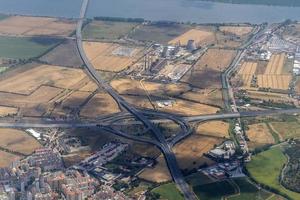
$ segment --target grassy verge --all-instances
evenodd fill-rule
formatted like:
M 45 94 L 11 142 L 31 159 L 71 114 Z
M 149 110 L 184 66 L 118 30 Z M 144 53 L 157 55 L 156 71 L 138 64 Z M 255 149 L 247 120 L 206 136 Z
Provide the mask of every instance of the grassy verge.
M 280 142 L 280 140 L 279 136 L 272 128 L 269 123 L 266 123 L 267 126 L 274 139 L 274 141 L 276 144 Z
M 280 174 L 282 169 L 284 165 L 287 161 L 286 157 L 279 146 L 272 148 L 267 151 L 260 153 L 253 157 L 252 161 L 246 165 L 246 167 L 249 173 L 250 177 L 254 179 L 257 182 L 267 188 L 275 192 L 286 196 L 290 198 L 291 199 L 296 199 L 294 200 L 300 199 L 300 194 L 288 190 L 281 185 L 279 181 Z
M 184 200 L 183 196 L 176 187 L 174 183 L 167 183 L 169 184 L 165 184 L 153 189 L 152 192 L 156 193 L 160 195 L 160 199 L 169 200 Z
M 62 41 L 63 40 L 51 38 L 32 37 L 28 38 L 14 37 L 1 36 L 0 39 L 0 56 L 2 57 L 14 59 L 25 59 L 34 58 L 38 57 Z

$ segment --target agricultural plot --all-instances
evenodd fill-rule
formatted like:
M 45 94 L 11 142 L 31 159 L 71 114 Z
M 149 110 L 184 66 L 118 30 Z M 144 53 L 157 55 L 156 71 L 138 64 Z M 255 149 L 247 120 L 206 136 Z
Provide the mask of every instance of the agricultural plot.
M 66 89 L 70 88 L 75 84 L 86 77 L 85 73 L 79 69 L 74 69 L 63 67 L 57 66 L 43 65 L 39 65 L 28 70 L 17 73 L 12 73 L 0 81 L 0 91 L 5 92 L 23 94 L 29 95 L 36 90 L 42 85 L 46 85 L 61 88 L 66 88 Z
M 285 65 L 286 55 L 284 53 L 280 54 L 272 55 L 265 71 L 263 75 L 257 75 L 257 85 L 262 88 L 267 88 L 283 90 L 287 90 L 289 89 L 289 85 L 292 79 L 292 75 L 290 74 L 284 74 L 283 71 L 284 63 Z
M 250 33 L 253 29 L 253 27 L 249 26 L 221 26 L 220 28 L 220 32 L 221 31 L 225 33 L 233 34 L 239 36 L 244 36 Z
M 157 158 L 157 164 L 153 167 L 155 168 L 146 168 L 139 174 L 139 178 L 143 179 L 147 181 L 158 183 L 166 182 L 171 180 L 171 177 L 164 158 L 162 155 Z
M 197 103 L 196 103 L 189 101 L 181 100 L 177 99 L 172 105 L 160 108 L 158 109 L 165 112 L 169 112 L 175 114 L 187 116 L 199 115 L 206 114 L 211 114 L 215 113 L 220 110 L 219 108 L 203 104 Z
M 250 141 L 261 145 L 268 144 L 272 144 L 275 142 L 273 137 L 268 127 L 265 123 L 258 123 L 260 124 L 255 124 L 249 125 L 249 129 L 246 132 L 247 135 Z
M 199 47 L 205 45 L 213 43 L 215 40 L 215 36 L 213 32 L 205 30 L 196 29 L 192 29 L 175 38 L 170 41 L 169 42 L 170 45 L 173 45 L 186 46 L 189 40 L 194 40 L 196 45 L 197 46 Z
M 11 150 L 12 151 L 19 152 L 25 154 L 30 154 L 36 149 L 41 147 L 41 145 L 31 136 L 30 136 L 24 132 L 16 129 L 0 129 L 0 147 Z
M 84 106 L 80 113 L 81 116 L 89 118 L 94 118 L 100 115 L 110 114 L 115 113 L 120 111 L 118 104 L 115 101 L 109 94 L 105 93 L 98 93 Z
M 283 153 L 280 147 L 277 147 L 261 153 L 252 157 L 252 161 L 247 164 L 246 167 L 251 177 L 255 179 L 258 183 L 263 184 L 276 190 L 288 196 L 292 199 L 298 199 L 300 198 L 300 194 L 292 191 L 288 190 L 281 185 L 279 181 L 279 177 L 281 173 L 281 171 L 287 161 L 286 157 Z
M 129 34 L 129 37 L 135 40 L 141 41 L 152 42 L 157 42 L 163 44 L 168 44 L 168 42 L 176 37 L 177 37 L 189 30 L 190 30 L 191 26 L 180 24 L 172 24 L 159 23 L 155 24 L 150 24 L 137 27 L 133 32 Z
M 18 16 L 12 16 L 0 21 L 0 35 L 24 36 L 67 36 L 71 34 L 75 29 L 76 25 L 76 21 L 58 19 L 56 18 L 40 17 Z
M 194 89 L 191 91 L 186 92 L 180 96 L 182 98 L 186 100 L 188 100 L 201 103 L 218 107 L 223 107 L 223 100 L 222 93 L 221 89 Z
M 206 122 L 202 124 L 199 125 L 196 130 L 196 134 L 211 136 L 216 137 L 225 138 L 229 138 L 229 132 L 228 134 L 229 129 L 229 125 L 227 122 L 219 121 L 213 121 L 209 122 Z
M 146 96 L 127 95 L 122 95 L 123 98 L 129 103 L 133 105 L 138 107 L 143 108 L 153 109 L 155 105 L 153 106 L 150 101 L 148 97 Z
M 74 92 L 63 101 L 62 105 L 63 107 L 72 108 L 79 108 L 83 103 L 91 94 L 92 93 L 88 92 L 77 91 L 75 92 Z
M 229 66 L 233 59 L 236 53 L 237 52 L 233 50 L 217 49 L 209 49 L 200 59 L 191 70 L 186 73 L 181 80 L 182 82 L 186 82 L 196 87 L 198 87 L 204 89 L 221 88 L 221 72 L 227 68 Z
M 123 46 L 118 44 L 111 43 L 89 42 L 84 42 L 83 45 L 85 51 L 90 61 L 98 71 L 99 70 L 114 72 L 118 72 L 123 70 L 127 68 L 132 64 L 141 56 L 142 56 L 142 48 L 136 47 Z
M 0 151 L 0 168 L 2 168 L 9 167 L 11 163 L 20 159 L 22 157 L 17 156 L 13 154 L 2 151 Z
M 63 40 L 50 38 L 34 37 L 26 37 L 22 38 L 20 37 L 16 37 L 0 36 L 0 58 L 23 59 L 35 58 L 40 56 L 42 55 L 50 49 L 62 41 Z
M 244 62 L 241 67 L 239 71 L 238 70 L 238 75 L 240 76 L 243 81 L 244 87 L 248 87 L 247 88 L 251 87 L 251 84 L 253 76 L 255 75 L 258 64 L 259 63 L 251 62 Z
M 289 85 L 292 79 L 292 76 L 290 75 L 257 75 L 257 83 L 259 87 L 264 88 L 269 88 L 281 90 L 287 90 L 289 89 Z
M 76 42 L 72 40 L 65 40 L 65 41 L 48 53 L 40 58 L 39 60 L 45 63 L 47 63 L 53 65 L 63 66 L 72 67 L 78 67 L 82 66 L 83 63 L 82 60 L 81 60 L 77 49 Z
M 152 192 L 156 193 L 160 195 L 160 199 L 173 200 L 184 200 L 183 196 L 178 189 L 177 189 L 175 184 L 173 183 L 167 183 L 169 184 L 165 184 L 153 189 Z
M 87 25 L 85 27 L 83 31 L 83 38 L 86 39 L 107 40 L 114 40 L 119 39 L 126 35 L 135 28 L 138 24 L 139 23 L 122 22 L 102 21 L 95 20 L 93 21 Z
M 1 106 L 0 107 L 0 117 L 6 117 L 4 116 L 14 115 L 18 113 L 18 108 L 13 107 Z
M 119 94 L 132 95 L 148 95 L 146 94 L 158 96 L 162 95 L 175 96 L 187 91 L 191 89 L 187 84 L 164 84 L 144 81 L 142 82 L 136 80 L 126 79 L 116 79 L 112 81 L 111 80 L 111 85 Z
M 300 138 L 300 123 L 297 121 L 293 122 L 274 122 L 270 123 L 270 125 L 275 132 L 279 134 L 281 138 L 285 139 L 294 138 Z
M 174 150 L 174 152 L 178 161 L 180 169 L 186 169 L 190 170 L 194 168 L 198 168 L 200 166 L 206 164 L 210 164 L 214 162 L 202 155 L 215 147 L 214 146 L 214 145 L 222 143 L 224 140 L 221 138 L 215 137 L 211 137 L 194 134 L 189 137 L 181 142 L 175 145 Z

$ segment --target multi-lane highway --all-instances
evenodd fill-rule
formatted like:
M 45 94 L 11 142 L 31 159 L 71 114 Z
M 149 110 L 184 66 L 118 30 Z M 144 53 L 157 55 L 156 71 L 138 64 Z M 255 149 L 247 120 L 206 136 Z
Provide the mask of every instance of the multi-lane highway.
M 114 91 L 110 85 L 103 80 L 101 78 L 90 62 L 85 53 L 83 48 L 82 39 L 82 32 L 81 34 L 83 24 L 88 6 L 89 0 L 83 0 L 83 1 L 77 26 L 76 33 L 77 46 L 80 55 L 85 65 L 85 68 L 89 76 L 96 82 L 98 86 L 103 88 L 106 92 L 110 94 L 115 101 L 122 107 L 130 113 L 137 119 L 143 123 L 154 135 L 159 143 L 160 143 L 159 147 L 163 153 L 171 175 L 174 181 L 183 194 L 185 199 L 189 199 L 193 200 L 197 198 L 188 185 L 185 181 L 179 168 L 176 160 L 175 156 L 170 147 L 167 143 L 164 136 L 161 132 L 148 118 L 143 115 L 143 113 L 131 106 L 121 97 Z

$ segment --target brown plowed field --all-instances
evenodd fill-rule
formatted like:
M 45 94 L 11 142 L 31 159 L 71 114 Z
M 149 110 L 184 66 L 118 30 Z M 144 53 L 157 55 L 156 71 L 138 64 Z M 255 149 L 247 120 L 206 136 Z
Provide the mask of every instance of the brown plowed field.
M 76 25 L 76 21 L 65 20 L 61 20 L 56 18 L 40 17 L 17 16 L 12 16 L 8 18 L 0 21 L 0 35 L 14 35 L 39 36 L 43 36 L 47 35 L 54 36 L 67 36 L 71 34 L 75 29 Z
M 269 62 L 268 63 L 265 73 L 265 75 L 276 74 L 276 75 L 280 75 L 282 74 L 282 70 L 284 65 L 286 56 L 285 53 L 280 53 L 282 54 L 272 55 Z
M 292 75 L 257 75 L 257 80 L 258 86 L 264 88 L 268 88 L 284 90 L 288 90 L 289 88 L 289 83 L 290 83 L 292 79 Z
M 85 42 L 84 41 L 83 46 L 88 58 L 97 70 L 116 72 L 122 71 L 128 67 L 141 56 L 142 56 L 142 49 L 137 47 L 130 47 L 131 51 L 131 53 L 122 55 L 116 54 L 114 54 L 114 52 L 127 47 L 112 43 L 92 42 Z
M 250 87 L 251 85 L 252 78 L 256 71 L 258 64 L 259 63 L 251 62 L 244 62 L 241 67 L 238 73 L 242 79 L 245 87 Z
M 8 153 L 3 151 L 0 151 L 0 168 L 5 168 L 10 166 L 10 164 L 13 164 L 11 163 L 18 160 L 22 157 L 17 156 L 13 154 Z

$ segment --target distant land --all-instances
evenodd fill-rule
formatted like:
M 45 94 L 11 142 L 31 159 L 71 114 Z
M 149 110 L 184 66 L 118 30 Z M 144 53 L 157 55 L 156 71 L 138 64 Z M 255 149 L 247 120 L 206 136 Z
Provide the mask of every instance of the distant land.
M 223 3 L 240 4 L 250 4 L 265 5 L 282 6 L 299 7 L 300 7 L 300 1 L 298 0 L 203 0 L 201 1 L 218 2 Z

